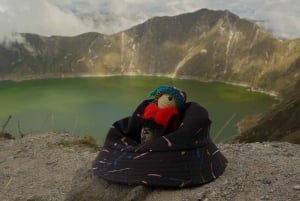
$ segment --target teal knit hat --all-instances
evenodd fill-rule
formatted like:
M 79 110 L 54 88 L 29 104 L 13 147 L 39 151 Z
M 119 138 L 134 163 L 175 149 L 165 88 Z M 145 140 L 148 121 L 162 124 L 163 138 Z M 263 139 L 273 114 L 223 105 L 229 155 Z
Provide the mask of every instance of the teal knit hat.
M 173 96 L 174 97 L 179 108 L 181 108 L 183 107 L 185 102 L 186 102 L 187 97 L 185 92 L 183 91 L 181 91 L 177 88 L 172 86 L 164 85 L 159 87 L 158 87 L 153 90 L 150 94 L 149 96 L 151 97 L 155 97 L 156 100 L 161 94 L 169 94 Z

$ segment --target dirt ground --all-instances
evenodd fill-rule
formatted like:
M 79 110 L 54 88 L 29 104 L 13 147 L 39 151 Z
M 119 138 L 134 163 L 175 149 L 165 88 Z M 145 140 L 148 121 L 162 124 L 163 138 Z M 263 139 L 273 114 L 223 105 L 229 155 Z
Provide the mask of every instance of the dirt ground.
M 230 201 L 257 200 L 293 201 L 300 200 L 300 145 L 285 143 L 264 143 L 236 144 L 223 144 L 217 145 L 227 158 L 229 162 L 228 166 L 223 175 L 214 182 L 202 186 L 178 190 L 155 189 L 148 194 L 146 198 L 141 200 L 152 201 L 161 201 L 165 200 L 180 201 L 189 201 L 230 200 Z M 81 145 L 75 145 L 71 143 L 75 138 L 71 134 L 65 133 L 47 133 L 41 134 L 30 135 L 14 140 L 0 140 L 0 201 L 63 201 L 67 193 L 71 190 L 72 178 L 77 170 L 93 160 L 98 153 L 92 148 Z

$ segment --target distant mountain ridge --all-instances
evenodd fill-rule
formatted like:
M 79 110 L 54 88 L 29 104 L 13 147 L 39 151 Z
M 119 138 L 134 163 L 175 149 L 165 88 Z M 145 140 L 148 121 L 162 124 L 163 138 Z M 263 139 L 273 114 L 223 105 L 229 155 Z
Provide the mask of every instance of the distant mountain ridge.
M 300 77 L 300 39 L 283 41 L 275 38 L 269 33 L 252 22 L 242 19 L 228 11 L 214 11 L 205 9 L 194 12 L 171 17 L 156 17 L 129 29 L 112 35 L 106 35 L 98 33 L 87 33 L 72 37 L 53 36 L 49 37 L 25 33 L 21 35 L 25 38 L 24 43 L 13 43 L 10 47 L 0 46 L 0 79 L 24 79 L 50 77 L 76 76 L 85 75 L 140 74 L 163 75 L 173 77 L 184 77 L 205 80 L 213 80 L 246 84 L 254 88 L 261 88 L 268 91 L 274 91 L 284 95 L 286 88 L 292 89 Z
M 53 36 L 47 37 L 33 34 L 23 33 L 24 42 L 7 45 L 0 45 L 0 79 L 8 79 L 12 80 L 55 77 L 70 77 L 88 75 L 94 76 L 103 75 L 160 75 L 177 78 L 187 78 L 211 81 L 227 82 L 246 85 L 255 90 L 262 90 L 275 93 L 285 98 L 282 103 L 263 115 L 254 118 L 254 123 L 247 119 L 240 124 L 241 134 L 236 140 L 243 141 L 284 140 L 300 143 L 298 135 L 300 130 L 296 125 L 300 125 L 299 118 L 289 120 L 289 114 L 299 117 L 300 78 L 300 39 L 290 40 L 280 40 L 251 21 L 242 19 L 228 11 L 214 11 L 205 9 L 172 17 L 156 17 L 134 27 L 112 35 L 106 35 L 98 33 L 87 33 L 72 37 Z M 281 123 L 283 119 L 287 120 L 284 124 Z M 285 103 L 291 107 L 284 107 Z M 269 136 L 270 131 L 274 132 Z

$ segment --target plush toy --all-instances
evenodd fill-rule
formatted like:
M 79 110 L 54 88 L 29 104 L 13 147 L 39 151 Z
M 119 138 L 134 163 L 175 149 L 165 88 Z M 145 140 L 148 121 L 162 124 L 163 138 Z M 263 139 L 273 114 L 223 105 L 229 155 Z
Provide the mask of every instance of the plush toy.
M 148 105 L 146 107 L 142 116 L 144 120 L 144 124 L 142 128 L 141 135 L 141 144 L 149 140 L 157 138 L 176 130 L 178 125 L 178 121 L 179 109 L 183 107 L 185 103 L 186 99 L 186 93 L 180 90 L 175 87 L 167 86 L 160 86 L 152 91 L 150 94 L 151 97 L 154 97 L 154 101 Z

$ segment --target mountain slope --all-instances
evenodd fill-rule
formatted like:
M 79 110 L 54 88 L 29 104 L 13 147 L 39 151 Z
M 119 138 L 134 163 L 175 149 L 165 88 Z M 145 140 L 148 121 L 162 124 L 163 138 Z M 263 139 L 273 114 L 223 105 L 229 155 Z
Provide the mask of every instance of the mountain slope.
M 267 111 L 260 115 L 253 116 L 243 119 L 239 124 L 240 131 L 240 135 L 236 137 L 235 142 L 243 142 L 282 141 L 286 141 L 294 143 L 300 144 L 300 91 L 287 98 L 278 104 L 279 105 L 274 106 Z
M 142 74 L 161 75 L 175 77 L 185 77 L 206 80 L 214 80 L 247 84 L 254 88 L 261 88 L 268 91 L 274 91 L 283 95 L 287 88 L 293 88 L 300 77 L 300 39 L 282 41 L 275 38 L 269 33 L 252 22 L 242 19 L 228 11 L 213 11 L 204 9 L 194 12 L 171 17 L 156 17 L 122 32 L 111 35 L 105 35 L 97 33 L 88 33 L 72 37 L 63 37 L 57 36 L 47 37 L 31 34 L 22 34 L 25 43 L 13 43 L 8 49 L 5 45 L 0 46 L 0 79 L 23 79 L 39 77 L 49 77 L 76 76 L 84 74 L 95 75 L 126 74 Z

